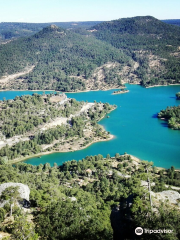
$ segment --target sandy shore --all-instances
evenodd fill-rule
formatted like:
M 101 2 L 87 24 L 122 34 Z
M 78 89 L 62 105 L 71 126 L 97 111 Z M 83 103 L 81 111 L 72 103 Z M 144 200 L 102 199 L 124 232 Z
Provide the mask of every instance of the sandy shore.
M 37 154 L 31 155 L 27 157 L 23 157 L 15 159 L 11 161 L 9 161 L 9 164 L 12 164 L 27 160 L 33 158 L 40 157 L 44 155 L 49 155 L 54 153 L 69 152 L 74 152 L 75 150 L 67 150 L 69 151 L 65 150 L 67 151 L 50 151 L 42 152 Z M 110 134 L 108 139 L 103 139 L 95 140 L 85 146 L 82 147 L 76 150 L 76 151 L 79 151 L 84 149 L 88 147 L 93 144 L 98 142 L 109 141 L 115 138 L 115 136 Z M 136 157 L 133 155 L 127 153 L 127 155 L 130 155 L 132 160 L 138 164 L 142 161 L 145 161 L 140 159 L 141 158 Z M 161 167 L 157 167 L 155 166 L 158 171 L 163 170 L 168 170 L 165 168 Z M 175 171 L 180 172 L 180 169 L 176 169 Z M 112 158 L 114 158 L 113 156 Z
M 1 88 L 0 92 L 14 91 L 25 91 L 38 92 L 38 91 L 41 92 L 51 91 L 54 92 L 60 92 L 62 91 L 50 90 L 36 90 L 22 89 L 24 90 L 20 89 L 11 89 L 7 90 L 9 89 L 3 90 Z
M 179 85 L 180 85 L 180 84 L 169 84 L 167 85 L 156 85 L 145 87 L 147 88 L 160 87 L 172 86 L 175 85 L 173 86 Z
M 31 158 L 40 157 L 44 155 L 48 155 L 54 153 L 68 152 L 72 152 L 82 150 L 86 148 L 95 143 L 100 142 L 112 140 L 114 137 L 115 139 L 115 136 L 110 134 L 108 139 L 101 139 L 95 140 L 85 146 L 78 148 L 80 149 L 74 150 L 58 151 L 50 151 L 42 152 L 32 155 L 24 157 L 17 158 L 17 159 L 11 160 L 7 163 L 12 164 L 27 160 Z
M 42 92 L 45 91 L 44 92 L 48 91 L 57 92 L 61 92 L 63 91 L 58 91 L 54 89 L 50 89 L 46 90 L 48 89 L 44 90 L 45 89 L 39 90 L 40 89 L 36 90 L 22 89 L 24 90 L 20 89 L 8 89 L 2 90 L 1 88 L 0 92 L 15 91 L 28 91 L 37 92 L 35 91 L 39 92 L 38 91 Z M 85 92 L 98 91 L 108 91 L 114 89 L 119 89 L 123 88 L 123 86 L 119 87 L 113 86 L 115 87 L 103 89 L 87 90 L 82 91 L 70 92 L 62 92 L 65 93 L 81 93 Z
M 129 155 L 130 155 L 132 160 L 138 163 L 140 163 L 142 161 L 146 161 L 151 162 L 147 160 L 143 160 L 132 155 L 128 154 Z M 167 170 L 167 168 L 159 167 L 155 166 L 158 171 L 163 170 Z M 180 169 L 175 169 L 175 171 L 180 172 Z
M 138 163 L 142 161 L 138 158 L 132 155 L 130 155 L 131 159 L 136 162 Z M 128 155 L 129 155 L 129 154 L 128 153 Z
M 78 91 L 78 90 L 74 92 L 63 92 L 66 93 L 80 93 L 94 91 L 108 91 L 114 89 L 120 89 L 124 87 L 122 85 L 121 87 L 119 86 L 120 87 L 114 86 L 113 87 L 102 89 L 87 89 L 82 91 Z M 48 91 L 57 92 L 61 92 L 63 91 L 58 91 L 54 89 L 50 89 L 46 90 L 48 89 L 44 90 L 45 89 L 39 90 L 40 89 L 36 90 L 23 89 L 19 90 L 21 89 L 8 89 L 2 90 L 1 88 L 0 92 L 5 91 L 36 91 L 34 92 L 39 91 Z M 161 85 L 156 85 L 145 87 L 148 88 L 158 87 L 165 86 L 163 87 L 167 86 L 180 85 L 180 82 L 179 84 L 175 84 Z M 123 84 L 126 84 L 127 83 L 131 85 L 142 85 L 139 83 L 133 83 L 123 82 Z M 1 80 L 3 81 L 4 79 L 0 79 L 1 82 Z
M 2 90 L 1 88 L 0 92 L 15 91 L 26 91 L 39 92 L 37 91 L 41 92 L 44 91 L 44 92 L 48 91 L 57 92 L 61 92 L 63 91 L 51 90 L 53 89 L 43 90 L 44 89 L 40 90 L 32 90 L 26 89 L 22 90 L 21 88 L 21 90 L 17 89 L 15 90 L 10 89 Z M 118 87 L 120 88 L 113 86 L 115 87 L 103 89 L 87 90 L 82 91 L 70 92 L 63 92 L 66 93 L 81 93 L 95 91 L 107 91 L 115 89 L 120 89 L 123 87 Z M 145 87 L 148 88 L 159 87 L 163 86 L 164 87 L 169 86 L 173 86 L 180 85 L 180 84 L 171 84 L 167 85 L 157 85 Z M 139 85 L 141 84 L 137 84 L 129 83 L 128 84 L 135 85 Z M 128 92 L 123 92 L 123 93 L 127 93 Z M 117 94 L 121 94 L 121 93 L 117 93 Z M 129 90 L 128 91 L 129 93 Z

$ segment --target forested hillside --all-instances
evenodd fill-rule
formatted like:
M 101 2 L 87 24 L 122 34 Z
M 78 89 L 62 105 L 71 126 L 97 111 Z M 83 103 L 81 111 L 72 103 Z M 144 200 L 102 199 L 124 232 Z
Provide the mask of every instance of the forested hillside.
M 89 35 L 82 35 L 65 30 L 54 25 L 49 26 L 43 29 L 43 30 L 29 38 L 22 38 L 0 46 L 0 75 L 2 79 L 2 88 L 19 89 L 53 89 L 63 91 L 85 90 L 88 84 L 95 83 L 91 88 L 98 89 L 102 84 L 106 85 L 121 86 L 120 76 L 116 73 L 123 65 L 129 63 L 129 58 L 120 50 L 118 50 L 109 44 L 100 41 Z M 13 81 L 3 81 L 2 77 L 6 75 L 20 72 L 31 67 L 34 67 L 32 71 L 15 82 Z M 118 69 L 114 68 L 115 72 L 111 73 L 109 69 L 105 67 L 102 81 L 99 82 L 98 73 L 93 75 L 94 71 L 99 67 L 109 63 L 118 63 Z M 90 82 L 85 80 L 90 79 Z
M 145 17 L 138 17 L 121 19 L 108 22 L 104 22 L 95 26 L 90 29 L 93 30 L 93 34 L 99 39 L 109 43 L 118 49 L 122 49 L 130 56 L 140 65 L 136 68 L 134 72 L 140 79 L 142 85 L 146 86 L 163 84 L 164 85 L 168 84 L 179 83 L 180 75 L 180 27 L 171 25 L 165 23 L 150 16 Z
M 149 16 L 121 19 L 97 24 L 87 30 L 86 29 L 90 23 L 81 23 L 82 28 L 73 25 L 73 28 L 66 29 L 53 25 L 48 26 L 37 32 L 44 24 L 31 25 L 25 24 L 24 27 L 35 34 L 29 37 L 21 38 L 0 45 L 0 87 L 3 89 L 27 89 L 31 90 L 40 89 L 50 89 L 64 91 L 72 91 L 115 88 L 119 88 L 123 82 L 138 83 L 146 87 L 156 85 L 162 85 L 175 84 L 179 83 L 180 75 L 180 28 L 174 25 L 168 24 Z M 69 23 L 70 25 L 64 24 L 65 27 L 69 26 L 77 23 Z M 19 26 L 22 31 L 23 27 L 21 23 Z
M 166 20 L 162 20 L 162 22 L 164 22 L 168 24 L 179 26 L 180 26 L 180 19 L 168 19 Z

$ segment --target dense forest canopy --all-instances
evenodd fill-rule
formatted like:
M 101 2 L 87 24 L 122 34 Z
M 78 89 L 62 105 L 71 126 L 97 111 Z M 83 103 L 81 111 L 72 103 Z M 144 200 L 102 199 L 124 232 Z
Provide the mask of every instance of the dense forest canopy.
M 0 76 L 1 78 L 10 74 L 25 72 L 23 76 L 16 77 L 15 80 L 5 80 L 1 82 L 1 89 L 49 89 L 65 91 L 73 91 L 98 89 L 120 87 L 122 82 L 139 83 L 146 87 L 153 85 L 163 85 L 179 83 L 180 75 L 180 27 L 165 23 L 150 16 L 114 20 L 109 22 L 105 22 L 97 23 L 93 26 L 85 23 L 80 24 L 81 28 L 66 29 L 52 24 L 43 28 L 43 24 L 38 25 L 24 24 L 25 29 L 28 26 L 35 34 L 25 38 L 19 38 L 0 45 Z M 23 26 L 19 23 L 19 27 Z
M 94 29 L 93 33 L 98 39 L 102 40 L 111 44 L 118 49 L 122 49 L 137 62 L 139 63 L 139 67 L 133 72 L 138 75 L 141 80 L 141 84 L 145 86 L 153 85 L 179 83 L 180 75 L 179 49 L 180 43 L 180 27 L 164 23 L 150 16 L 145 17 L 126 18 L 112 21 L 108 22 L 104 22 L 94 26 L 90 29 Z M 150 59 L 151 54 L 157 57 L 155 62 L 151 62 Z M 157 69 L 152 69 L 152 64 L 157 65 Z
M 168 106 L 165 110 L 161 110 L 158 114 L 158 118 L 163 119 L 161 120 L 166 120 L 168 123 L 168 127 L 173 129 L 175 130 L 179 130 L 180 128 L 180 105 L 178 106 L 174 106 L 172 107 Z M 179 100 L 180 100 L 180 92 L 177 92 L 176 95 L 176 99 Z
M 108 103 L 89 103 L 83 101 L 79 102 L 74 99 L 69 99 L 63 94 L 55 93 L 57 94 L 50 93 L 52 94 L 45 95 L 33 94 L 32 96 L 28 95 L 17 97 L 13 100 L 4 100 L 0 102 L 0 106 L 1 110 L 0 115 L 0 136 L 1 140 L 0 149 L 0 163 L 8 162 L 10 160 L 31 156 L 34 154 L 51 151 L 72 151 L 74 146 L 76 150 L 82 148 L 95 141 L 105 140 L 109 138 L 109 133 L 96 123 L 108 113 L 116 108 L 116 106 L 109 105 Z
M 12 213 L 15 221 L 4 224 L 7 217 L 10 213 L 10 204 L 7 204 L 0 208 L 0 227 L 1 231 L 11 234 L 9 239 L 22 239 L 28 237 L 33 240 L 40 239 L 46 239 L 53 240 L 57 239 L 68 240 L 74 239 L 91 240 L 97 239 L 102 240 L 109 240 L 122 238 L 127 239 L 135 238 L 134 229 L 138 226 L 151 229 L 171 229 L 174 233 L 166 234 L 143 234 L 142 239 L 175 239 L 179 239 L 180 234 L 179 221 L 179 213 L 176 205 L 166 203 L 162 204 L 157 198 L 153 199 L 153 207 L 156 211 L 151 211 L 148 189 L 142 185 L 142 181 L 146 182 L 148 178 L 156 184 L 151 190 L 155 193 L 165 190 L 171 190 L 171 184 L 175 184 L 180 187 L 180 174 L 172 167 L 166 171 L 163 169 L 159 170 L 150 163 L 144 161 L 137 163 L 127 154 L 121 155 L 117 152 L 113 158 L 108 154 L 104 159 L 102 155 L 88 156 L 84 159 L 77 161 L 74 160 L 66 162 L 59 166 L 55 163 L 52 167 L 47 163 L 43 165 L 34 166 L 29 164 L 19 163 L 13 166 L 4 164 L 0 166 L 0 183 L 13 182 L 20 182 L 29 186 L 30 190 L 30 195 L 31 211 L 26 214 L 15 205 Z M 148 167 L 149 172 L 145 171 Z M 169 187 L 165 187 L 167 183 Z
M 169 107 L 169 105 L 165 110 L 161 110 L 158 114 L 158 116 L 159 118 L 167 120 L 168 124 L 168 128 L 169 127 L 173 129 L 177 129 L 176 130 L 180 129 L 180 106 Z
M 1 77 L 8 74 L 12 74 L 16 72 L 23 71 L 23 69 L 34 65 L 33 71 L 23 77 L 23 81 L 19 80 L 10 88 L 27 88 L 31 90 L 36 89 L 52 89 L 66 91 L 84 90 L 86 87 L 86 79 L 90 78 L 95 69 L 109 62 L 117 62 L 121 65 L 129 63 L 129 58 L 120 50 L 118 50 L 109 44 L 104 43 L 89 35 L 85 36 L 60 28 L 54 25 L 52 25 L 45 28 L 31 37 L 19 39 L 0 46 L 0 57 L 1 61 L 0 74 Z M 120 80 L 117 78 L 117 84 L 121 84 Z M 97 77 L 93 76 L 94 80 Z M 111 79 L 109 79 L 109 80 L 111 84 Z

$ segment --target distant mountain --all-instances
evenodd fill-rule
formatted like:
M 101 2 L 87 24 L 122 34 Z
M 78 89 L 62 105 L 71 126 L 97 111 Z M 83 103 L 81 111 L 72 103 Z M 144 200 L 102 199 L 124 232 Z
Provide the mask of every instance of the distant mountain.
M 162 20 L 162 22 L 173 25 L 180 26 L 180 19 L 169 19 L 165 20 Z
M 59 27 L 61 27 L 65 29 L 77 30 L 78 29 L 87 29 L 98 24 L 103 23 L 103 21 L 86 21 L 82 22 L 62 22 L 42 23 L 31 23 L 11 22 L 1 22 L 0 25 L 0 43 L 5 42 L 11 39 L 14 39 L 20 37 L 30 36 L 40 31 L 44 28 L 48 26 L 53 24 Z M 160 20 L 163 22 L 168 24 L 180 26 L 180 19 L 169 19 L 165 20 Z M 130 22 L 134 18 L 129 18 Z M 128 19 L 124 19 L 125 22 Z
M 139 83 L 146 87 L 155 85 L 180 84 L 180 27 L 165 23 L 151 16 L 126 18 L 106 22 L 102 22 L 91 26 L 91 22 L 77 23 L 85 28 L 74 27 L 71 29 L 65 29 L 53 24 L 35 32 L 44 25 L 24 25 L 36 33 L 28 37 L 14 39 L 10 38 L 6 43 L 0 45 L 0 78 L 2 78 L 0 85 L 2 89 L 50 89 L 64 91 L 71 91 L 99 89 L 115 88 L 126 82 L 133 83 Z M 90 27 L 86 30 L 88 23 Z M 21 30 L 23 25 L 20 24 Z M 63 23 L 67 26 L 67 23 Z
M 94 38 L 91 34 L 87 35 L 82 35 L 60 28 L 55 25 L 51 25 L 44 28 L 39 32 L 32 36 L 27 38 L 20 38 L 6 44 L 0 45 L 0 76 L 5 81 L 1 81 L 1 87 L 11 89 L 49 89 L 65 91 L 71 91 L 89 89 L 100 89 L 102 84 L 107 85 L 120 86 L 121 84 L 120 77 L 114 71 L 110 76 L 108 68 L 105 72 L 106 66 L 103 64 L 112 64 L 113 62 L 120 65 L 127 64 L 130 59 L 120 50 L 118 50 L 109 44 L 100 41 Z M 6 80 L 5 75 L 19 73 L 29 73 L 15 80 Z M 104 69 L 97 69 L 103 65 Z M 33 71 L 28 71 L 29 68 Z
M 90 21 L 86 22 L 63 22 L 43 23 L 30 23 L 10 22 L 4 22 L 0 23 L 0 43 L 6 42 L 9 40 L 17 38 L 22 37 L 30 36 L 40 31 L 44 28 L 50 25 L 54 25 L 53 24 L 59 27 L 61 27 L 65 29 L 79 29 L 77 28 L 85 29 L 95 25 L 99 23 L 101 23 L 101 21 Z
M 180 58 L 179 60 L 180 52 L 180 28 L 163 22 L 153 17 L 149 16 L 143 17 L 125 18 L 101 23 L 90 28 L 94 35 L 98 39 L 109 43 L 113 46 L 119 49 L 123 50 L 137 62 L 138 66 L 134 72 L 140 79 L 141 77 L 141 82 L 144 86 L 164 84 L 179 83 L 180 79 Z

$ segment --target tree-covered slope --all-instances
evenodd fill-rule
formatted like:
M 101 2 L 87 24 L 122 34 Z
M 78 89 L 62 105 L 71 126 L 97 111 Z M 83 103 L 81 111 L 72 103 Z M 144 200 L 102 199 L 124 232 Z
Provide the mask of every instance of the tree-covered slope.
M 173 83 L 179 83 L 180 73 L 180 62 L 179 58 L 180 44 L 180 28 L 163 22 L 150 16 L 143 17 L 139 17 L 129 18 L 120 19 L 108 22 L 104 22 L 97 25 L 91 28 L 91 32 L 93 29 L 93 34 L 99 39 L 109 43 L 118 49 L 122 49 L 136 61 L 139 63 L 139 67 L 135 70 L 135 74 L 137 74 L 141 79 L 141 83 L 146 86 L 151 85 Z M 150 56 L 154 57 L 154 61 Z
M 54 25 L 52 25 L 45 28 L 31 37 L 18 39 L 9 43 L 0 46 L 0 76 L 1 78 L 6 75 L 20 72 L 29 67 L 34 66 L 33 71 L 18 81 L 7 88 L 38 89 L 54 89 L 64 91 L 84 90 L 86 87 L 86 79 L 90 78 L 94 70 L 104 64 L 111 62 L 116 62 L 122 65 L 123 64 L 128 62 L 129 58 L 121 51 L 106 43 L 96 39 L 92 36 L 88 35 L 81 35 L 58 27 Z
M 108 113 L 116 108 L 116 106 L 109 105 L 108 103 L 90 103 L 82 101 L 78 102 L 74 99 L 67 98 L 65 94 L 50 94 L 41 96 L 38 94 L 28 95 L 17 97 L 13 100 L 8 100 L 0 101 L 0 140 L 1 138 L 0 147 L 0 163 L 6 161 L 11 160 L 40 153 L 49 151 L 66 152 L 79 150 L 86 147 L 94 142 L 108 140 L 112 137 L 105 131 L 103 127 L 96 123 Z
M 144 86 L 161 85 L 165 85 L 179 83 L 180 75 L 180 28 L 163 22 L 150 16 L 121 19 L 97 24 L 88 30 L 75 28 L 66 30 L 53 25 L 44 28 L 39 32 L 29 37 L 16 39 L 0 46 L 0 83 L 1 89 L 49 89 L 65 91 L 72 91 L 102 89 L 120 87 L 121 82 L 140 83 Z M 18 73 L 24 74 L 23 78 L 16 75 L 11 79 L 3 77 L 11 74 L 16 74 Z M 36 31 L 44 25 L 28 26 L 32 31 Z
M 166 44 L 171 42 L 174 44 L 179 44 L 180 30 L 178 27 L 167 24 L 153 17 L 149 16 L 144 17 L 126 18 L 115 20 L 108 22 L 103 22 L 99 24 L 92 27 L 92 29 L 97 30 L 93 32 L 96 36 L 96 37 L 102 40 L 109 42 L 116 47 L 123 48 L 123 44 L 126 50 L 129 45 L 129 50 L 148 49 L 156 49 L 155 46 L 148 45 L 158 40 L 161 43 L 167 40 Z M 131 39 L 131 42 L 127 41 Z M 140 40 L 140 45 L 138 44 Z
M 164 110 L 161 110 L 158 114 L 158 118 L 164 119 L 168 121 L 168 127 L 174 129 L 179 130 L 180 128 L 180 106 L 174 106 L 172 107 L 168 107 Z

